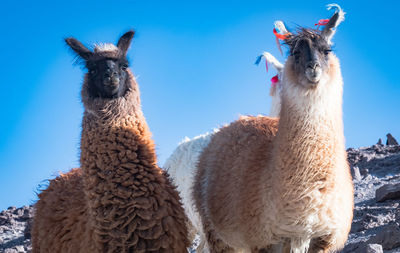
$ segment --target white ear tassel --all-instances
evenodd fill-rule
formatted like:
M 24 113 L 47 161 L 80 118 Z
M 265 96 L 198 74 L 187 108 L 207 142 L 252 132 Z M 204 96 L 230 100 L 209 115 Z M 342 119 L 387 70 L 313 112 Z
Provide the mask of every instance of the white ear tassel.
M 283 22 L 279 20 L 277 21 L 275 21 L 274 24 L 275 27 L 280 34 L 287 34 L 288 32 L 288 31 L 285 26 Z
M 256 64 L 258 64 L 263 57 L 266 60 L 267 64 L 272 64 L 273 67 L 277 70 L 279 74 L 282 72 L 284 66 L 283 65 L 283 64 L 278 61 L 273 55 L 268 52 L 263 52 L 259 57 L 257 60 Z

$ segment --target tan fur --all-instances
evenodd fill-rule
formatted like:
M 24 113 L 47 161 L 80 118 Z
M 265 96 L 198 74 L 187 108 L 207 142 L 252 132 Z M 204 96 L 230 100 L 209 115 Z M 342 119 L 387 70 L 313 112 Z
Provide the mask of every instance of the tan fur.
M 293 72 L 292 57 L 288 58 L 284 68 L 282 98 L 282 106 L 278 128 L 278 119 L 261 116 L 255 117 L 244 117 L 217 132 L 200 157 L 193 190 L 193 196 L 202 221 L 211 252 L 259 252 L 291 252 L 312 252 L 330 252 L 343 248 L 351 226 L 353 205 L 353 188 L 345 151 L 342 118 L 342 81 L 338 59 L 331 53 L 329 60 L 330 65 L 327 72 L 317 87 L 309 89 L 299 85 Z
M 170 181 L 169 176 L 158 167 L 153 143 L 150 132 L 140 107 L 140 97 L 138 87 L 132 74 L 129 72 L 130 89 L 123 97 L 114 99 L 90 99 L 86 92 L 87 80 L 83 84 L 82 97 L 85 108 L 85 112 L 82 125 L 81 148 L 81 169 L 76 169 L 51 181 L 49 187 L 40 194 L 37 202 L 32 234 L 33 242 L 33 252 L 171 252 L 184 253 L 189 245 L 187 237 L 186 218 L 177 191 Z

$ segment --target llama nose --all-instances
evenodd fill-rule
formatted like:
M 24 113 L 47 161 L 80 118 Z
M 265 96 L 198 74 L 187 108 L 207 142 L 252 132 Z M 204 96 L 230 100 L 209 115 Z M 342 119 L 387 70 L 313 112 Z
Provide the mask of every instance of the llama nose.
M 109 69 L 108 68 L 104 74 L 104 77 L 105 79 L 110 78 L 110 79 L 118 76 L 118 72 L 114 70 Z
M 320 64 L 316 61 L 311 61 L 313 62 L 309 62 L 307 65 L 308 68 L 315 69 L 318 67 L 320 67 Z

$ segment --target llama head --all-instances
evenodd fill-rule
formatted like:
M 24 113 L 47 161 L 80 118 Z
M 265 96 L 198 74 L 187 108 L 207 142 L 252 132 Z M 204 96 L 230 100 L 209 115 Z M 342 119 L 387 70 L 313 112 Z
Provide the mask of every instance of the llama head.
M 76 53 L 78 58 L 84 62 L 84 64 L 88 71 L 83 89 L 88 89 L 83 93 L 93 99 L 99 98 L 102 99 L 112 99 L 122 97 L 130 88 L 130 76 L 128 68 L 129 64 L 127 58 L 127 52 L 134 34 L 134 31 L 129 31 L 121 36 L 116 46 L 112 44 L 101 44 L 95 45 L 93 52 L 86 47 L 81 42 L 74 38 L 69 38 L 65 39 L 68 46 Z
M 303 28 L 299 29 L 297 33 L 290 36 L 285 40 L 290 49 L 290 54 L 287 63 L 291 65 L 290 68 L 292 72 L 292 78 L 294 82 L 299 84 L 306 88 L 314 88 L 318 86 L 318 84 L 325 80 L 329 80 L 329 71 L 331 66 L 330 61 L 333 57 L 331 51 L 331 40 L 335 32 L 335 29 L 344 18 L 344 13 L 339 6 L 334 4 L 332 5 L 328 5 L 328 10 L 332 7 L 337 7 L 338 11 L 336 11 L 322 31 Z

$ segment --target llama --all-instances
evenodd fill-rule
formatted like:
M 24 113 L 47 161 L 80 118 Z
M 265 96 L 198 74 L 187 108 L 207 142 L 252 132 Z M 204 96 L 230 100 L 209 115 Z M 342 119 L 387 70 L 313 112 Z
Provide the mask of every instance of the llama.
M 193 202 L 202 223 L 201 231 L 207 240 L 206 250 L 213 252 L 330 252 L 339 250 L 344 246 L 350 229 L 353 211 L 353 187 L 345 150 L 342 115 L 342 95 L 343 83 L 338 59 L 331 51 L 331 40 L 338 26 L 344 18 L 344 12 L 337 5 L 338 9 L 322 31 L 303 29 L 285 39 L 290 51 L 282 73 L 281 108 L 279 119 L 262 116 L 252 117 L 242 117 L 211 136 L 208 145 L 199 152 L 198 161 L 189 161 L 197 167 L 187 169 L 195 175 L 193 181 L 192 200 L 183 199 L 184 205 Z M 182 159 L 191 158 L 190 154 L 181 154 Z
M 75 169 L 50 181 L 49 187 L 39 194 L 32 232 L 33 252 L 187 252 L 189 242 L 187 238 L 186 217 L 180 202 L 180 198 L 168 175 L 157 166 L 153 141 L 141 109 L 139 89 L 135 79 L 128 67 L 127 52 L 134 34 L 132 30 L 120 37 L 116 47 L 112 44 L 98 44 L 92 52 L 80 42 L 72 37 L 65 40 L 68 45 L 85 64 L 88 72 L 85 76 L 81 92 L 84 110 L 81 139 L 81 169 Z

